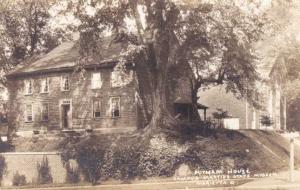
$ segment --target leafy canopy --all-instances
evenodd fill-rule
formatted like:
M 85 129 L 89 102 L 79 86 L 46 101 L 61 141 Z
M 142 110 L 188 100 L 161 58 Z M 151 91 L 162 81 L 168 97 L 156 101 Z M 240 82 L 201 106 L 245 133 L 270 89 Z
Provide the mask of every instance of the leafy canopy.
M 225 84 L 228 91 L 231 91 L 239 97 L 247 95 L 250 100 L 253 94 L 250 90 L 255 88 L 255 82 L 258 78 L 256 67 L 257 60 L 252 46 L 260 37 L 263 32 L 266 19 L 260 12 L 260 4 L 256 4 L 250 1 L 241 2 L 225 0 L 223 1 L 188 1 L 154 0 L 150 1 L 136 0 L 129 1 L 125 0 L 116 1 L 96 0 L 85 1 L 79 0 L 73 0 L 68 3 L 65 9 L 61 9 L 61 13 L 65 14 L 71 11 L 80 22 L 78 29 L 81 35 L 81 45 L 86 56 L 99 52 L 97 49 L 97 41 L 109 33 L 116 33 L 118 37 L 117 40 L 129 42 L 131 47 L 123 52 L 130 61 L 139 53 L 145 53 L 149 58 L 151 53 L 148 48 L 154 44 L 155 49 L 154 54 L 159 69 L 166 70 L 177 65 L 183 64 L 187 65 L 193 71 L 189 78 L 193 81 L 193 88 L 196 92 L 201 87 L 213 84 Z M 163 56 L 168 57 L 163 64 L 158 63 Z M 164 48 L 160 51 L 157 45 Z

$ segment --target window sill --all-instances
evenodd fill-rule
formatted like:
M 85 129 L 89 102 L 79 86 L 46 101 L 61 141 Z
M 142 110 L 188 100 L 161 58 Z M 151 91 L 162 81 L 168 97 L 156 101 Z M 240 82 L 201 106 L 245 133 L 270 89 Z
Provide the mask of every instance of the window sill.
M 30 96 L 34 94 L 32 93 L 30 94 L 23 94 L 26 96 Z
M 69 92 L 71 90 L 65 90 L 61 89 L 61 92 Z
M 112 119 L 117 119 L 122 117 L 120 116 L 116 117 L 109 117 Z
M 105 119 L 105 117 L 93 117 L 93 120 L 98 120 Z
M 117 119 L 121 118 L 121 116 L 117 117 L 105 116 L 101 116 L 103 117 L 95 117 L 97 118 L 94 117 L 91 119 L 95 120 L 108 119 Z
M 33 123 L 33 121 L 25 121 L 26 125 L 27 124 Z
M 40 94 L 49 94 L 49 92 L 40 92 Z
M 102 88 L 91 88 L 91 90 L 100 90 Z

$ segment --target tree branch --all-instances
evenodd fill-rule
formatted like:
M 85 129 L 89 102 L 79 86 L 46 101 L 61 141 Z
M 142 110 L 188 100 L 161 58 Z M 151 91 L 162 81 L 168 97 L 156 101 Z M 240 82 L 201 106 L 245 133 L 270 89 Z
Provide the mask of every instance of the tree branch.
M 141 20 L 140 16 L 138 12 L 137 6 L 138 4 L 137 5 L 137 0 L 132 0 L 134 1 L 130 1 L 130 7 L 133 13 L 133 14 L 137 28 L 139 38 L 139 42 L 140 40 L 141 44 L 145 44 L 144 43 L 143 35 L 144 31 Z

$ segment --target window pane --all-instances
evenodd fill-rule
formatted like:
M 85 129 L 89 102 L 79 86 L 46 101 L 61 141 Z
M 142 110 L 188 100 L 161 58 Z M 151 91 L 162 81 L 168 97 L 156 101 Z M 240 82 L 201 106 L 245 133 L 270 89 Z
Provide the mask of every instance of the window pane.
M 116 97 L 112 98 L 111 99 L 111 109 L 112 117 L 119 117 L 120 115 L 120 98 Z
M 101 101 L 99 100 L 94 100 L 93 108 L 94 110 L 93 109 L 94 117 L 101 117 Z
M 46 79 L 42 79 L 41 84 L 41 92 L 44 93 L 49 91 L 48 78 L 44 78 Z
M 26 81 L 25 82 L 25 94 L 32 94 L 32 80 L 28 80 Z
M 102 84 L 101 78 L 101 74 L 99 73 L 92 73 L 92 82 L 91 80 L 92 84 L 92 88 L 94 89 L 97 88 L 101 88 Z
M 63 76 L 62 79 L 62 90 L 66 90 L 65 91 L 69 90 L 69 76 Z
M 47 121 L 48 120 L 49 110 L 49 105 L 47 104 L 43 104 L 42 107 L 42 119 L 43 121 Z
M 26 105 L 26 110 L 25 111 L 26 117 L 26 121 L 32 121 L 33 120 L 32 109 L 32 105 Z

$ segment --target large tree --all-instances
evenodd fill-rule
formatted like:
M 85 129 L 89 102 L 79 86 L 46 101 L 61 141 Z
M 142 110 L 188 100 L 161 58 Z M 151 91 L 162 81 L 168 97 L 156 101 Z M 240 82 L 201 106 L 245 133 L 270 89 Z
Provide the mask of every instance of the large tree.
M 66 31 L 51 28 L 50 21 L 52 18 L 49 9 L 57 2 L 54 0 L 47 0 L 43 1 L 39 0 L 16 0 L 12 1 L 8 0 L 2 0 L 0 3 L 0 66 L 1 72 L 0 80 L 1 86 L 5 86 L 6 82 L 5 78 L 5 74 L 18 64 L 27 59 L 36 55 L 47 52 L 57 46 L 62 40 L 66 38 Z
M 80 33 L 80 42 L 83 58 L 99 52 L 96 42 L 109 32 L 116 34 L 116 41 L 129 43 L 123 54 L 120 64 L 136 61 L 137 67 L 141 60 L 146 63 L 142 65 L 143 75 L 137 74 L 138 80 L 145 77 L 151 92 L 150 103 L 146 101 L 142 104 L 148 109 L 148 118 L 150 126 L 172 126 L 177 122 L 171 114 L 172 109 L 169 105 L 168 96 L 173 93 L 169 83 L 182 75 L 188 76 L 192 84 L 193 103 L 197 104 L 197 92 L 201 87 L 213 84 L 217 85 L 221 84 L 226 85 L 226 89 L 233 92 L 238 97 L 244 97 L 252 101 L 255 82 L 258 78 L 256 70 L 256 59 L 251 45 L 258 40 L 263 29 L 264 17 L 259 11 L 259 4 L 255 4 L 250 1 L 243 2 L 226 0 L 222 1 L 206 1 L 144 0 L 115 0 L 111 1 L 101 0 L 71 0 L 63 13 L 72 11 L 80 23 L 78 29 Z M 140 94 L 142 100 L 144 94 Z

